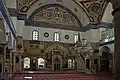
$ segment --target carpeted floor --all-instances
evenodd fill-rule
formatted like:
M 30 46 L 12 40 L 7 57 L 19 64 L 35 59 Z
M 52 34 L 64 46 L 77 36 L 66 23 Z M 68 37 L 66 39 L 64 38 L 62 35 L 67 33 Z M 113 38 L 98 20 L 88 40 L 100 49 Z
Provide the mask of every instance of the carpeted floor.
M 114 80 L 112 75 L 108 73 L 102 73 L 104 72 L 98 73 L 96 74 L 98 75 L 90 75 L 82 73 L 76 72 L 70 72 L 72 71 L 68 72 L 70 71 L 64 72 L 65 71 L 61 72 L 32 72 L 26 73 L 28 72 L 21 73 L 17 73 L 13 76 L 12 80 L 110 80 Z M 27 78 L 25 79 L 25 77 L 29 77 Z

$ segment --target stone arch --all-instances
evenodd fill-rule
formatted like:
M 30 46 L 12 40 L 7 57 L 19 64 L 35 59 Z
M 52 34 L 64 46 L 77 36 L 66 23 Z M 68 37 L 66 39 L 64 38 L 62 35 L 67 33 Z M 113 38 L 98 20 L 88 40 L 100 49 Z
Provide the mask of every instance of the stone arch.
M 41 8 L 45 9 L 43 8 L 48 7 L 52 6 L 50 7 L 54 6 L 58 6 L 66 10 L 71 14 L 73 15 L 73 18 L 74 16 L 77 21 L 80 27 L 81 27 L 89 23 L 89 19 L 85 12 L 82 8 L 81 6 L 81 8 L 75 3 L 71 0 L 69 0 L 70 5 L 69 3 L 68 5 L 68 2 L 65 0 L 61 2 L 58 2 L 55 0 L 50 1 L 52 0 L 48 1 L 50 0 L 46 1 L 42 3 L 40 1 L 36 1 L 38 2 L 31 6 L 31 7 L 27 12 L 27 19 L 31 19 L 31 18 L 35 16 L 33 15 L 35 15 L 40 11 L 43 9 Z M 87 21 L 85 23 L 82 18 L 83 18 L 83 15 L 85 20 Z M 76 8 L 77 10 L 78 11 L 75 10 Z
M 100 48 L 100 54 L 99 52 L 100 56 L 104 55 L 101 53 L 105 52 L 107 52 L 111 53 L 111 51 L 109 47 L 108 46 L 104 46 Z
M 112 69 L 113 63 L 113 54 L 112 56 L 111 51 L 109 47 L 107 46 L 103 46 L 100 51 L 100 65 L 101 71 L 108 71 Z
M 55 56 L 53 56 L 53 61 L 57 59 L 62 60 L 61 56 L 59 55 Z
M 54 44 L 50 46 L 45 50 L 45 53 L 49 53 L 50 51 L 55 49 L 58 48 L 58 50 L 62 51 L 68 54 L 69 53 L 68 50 L 61 45 L 57 44 Z

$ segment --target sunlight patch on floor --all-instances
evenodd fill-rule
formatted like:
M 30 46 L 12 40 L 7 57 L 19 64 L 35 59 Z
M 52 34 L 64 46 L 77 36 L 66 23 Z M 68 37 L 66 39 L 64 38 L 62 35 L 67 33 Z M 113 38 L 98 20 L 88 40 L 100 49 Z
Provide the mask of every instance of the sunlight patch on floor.
M 26 79 L 32 79 L 34 77 L 23 77 Z

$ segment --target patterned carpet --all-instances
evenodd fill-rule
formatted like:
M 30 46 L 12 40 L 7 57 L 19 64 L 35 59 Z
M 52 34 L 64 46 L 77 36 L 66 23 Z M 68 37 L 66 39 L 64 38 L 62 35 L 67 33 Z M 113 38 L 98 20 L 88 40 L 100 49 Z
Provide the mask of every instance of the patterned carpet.
M 107 73 L 102 73 L 104 72 L 100 73 L 97 73 L 97 75 L 90 75 L 82 73 L 76 72 L 69 71 L 65 72 L 42 72 L 44 73 L 40 72 L 36 72 L 32 73 L 34 72 L 28 73 L 27 72 L 21 73 L 17 73 L 13 76 L 12 80 L 114 80 L 112 75 Z

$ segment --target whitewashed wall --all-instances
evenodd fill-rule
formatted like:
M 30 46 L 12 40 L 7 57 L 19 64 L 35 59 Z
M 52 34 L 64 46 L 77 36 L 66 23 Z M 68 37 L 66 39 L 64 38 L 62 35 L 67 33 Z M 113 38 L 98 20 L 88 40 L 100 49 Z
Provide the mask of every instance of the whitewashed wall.
M 17 2 L 16 1 L 18 0 L 5 0 L 6 4 L 8 8 L 16 8 L 16 4 Z
M 109 3 L 104 13 L 102 20 L 103 22 L 107 22 L 112 23 L 113 19 L 112 12 L 113 10 L 112 5 L 113 4 Z
M 100 38 L 100 29 L 92 29 L 90 30 L 83 33 L 82 32 L 82 36 L 85 36 L 83 37 L 89 41 L 94 43 L 95 42 L 99 42 Z
M 46 28 L 36 27 L 28 26 L 24 26 L 23 31 L 23 39 L 28 40 L 32 40 L 32 31 L 35 30 L 39 31 L 39 40 L 42 41 L 48 41 L 53 42 L 54 40 L 53 41 L 54 37 L 53 37 L 55 32 L 58 32 L 60 35 L 60 42 L 65 43 L 73 43 L 74 41 L 74 35 L 79 33 L 77 31 L 65 30 L 58 29 Z M 49 37 L 48 38 L 44 37 L 44 33 L 47 32 L 49 33 Z M 67 40 L 65 39 L 65 35 L 69 35 L 69 39 Z

